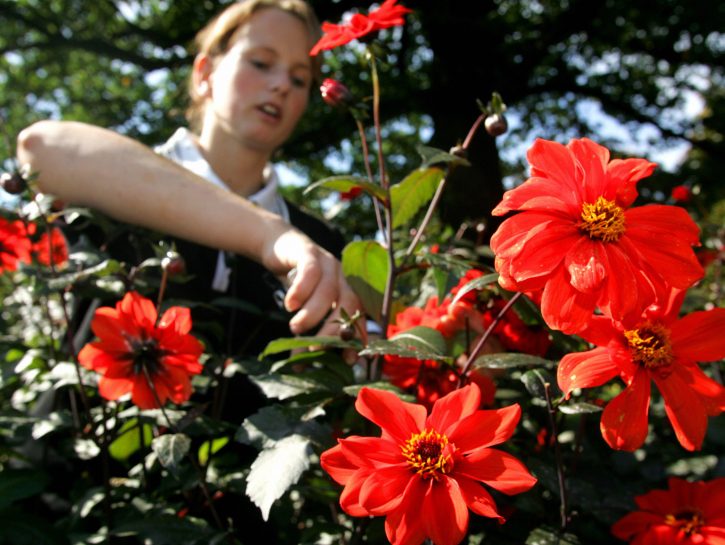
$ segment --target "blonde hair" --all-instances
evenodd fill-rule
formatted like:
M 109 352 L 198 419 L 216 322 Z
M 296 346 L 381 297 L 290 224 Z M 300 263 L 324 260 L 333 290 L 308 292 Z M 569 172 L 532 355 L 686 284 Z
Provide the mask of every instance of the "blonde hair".
M 305 25 L 314 44 L 322 34 L 319 21 L 310 5 L 304 0 L 241 0 L 232 4 L 216 16 L 203 28 L 197 34 L 194 41 L 196 54 L 205 54 L 213 58 L 224 55 L 234 44 L 239 33 L 249 21 L 254 13 L 262 9 L 271 8 L 279 9 L 301 20 Z M 199 129 L 203 115 L 203 98 L 198 93 L 193 82 L 193 74 L 189 79 L 188 88 L 190 103 L 186 111 L 186 117 L 193 129 Z M 321 78 L 321 69 L 320 56 L 310 57 L 314 81 L 319 82 Z

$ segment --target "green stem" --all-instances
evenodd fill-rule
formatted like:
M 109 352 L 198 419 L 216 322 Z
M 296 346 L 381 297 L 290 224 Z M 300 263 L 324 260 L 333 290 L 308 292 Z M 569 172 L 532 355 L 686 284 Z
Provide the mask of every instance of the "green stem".
M 357 117 L 354 117 L 360 137 L 363 154 L 364 166 L 370 183 L 374 183 L 374 178 L 373 176 L 369 158 L 369 151 L 367 141 L 362 123 Z M 383 222 L 380 210 L 380 204 L 377 198 L 373 196 L 371 196 L 373 203 L 378 228 L 381 233 L 385 233 Z
M 551 386 L 548 382 L 544 384 L 544 389 L 547 406 L 547 410 L 551 429 L 552 436 L 554 439 L 554 450 L 559 489 L 560 501 L 560 527 L 562 532 L 566 529 L 568 521 L 568 507 L 564 468 L 560 445 L 558 439 L 558 429 L 555 418 L 556 410 L 553 405 L 551 397 Z

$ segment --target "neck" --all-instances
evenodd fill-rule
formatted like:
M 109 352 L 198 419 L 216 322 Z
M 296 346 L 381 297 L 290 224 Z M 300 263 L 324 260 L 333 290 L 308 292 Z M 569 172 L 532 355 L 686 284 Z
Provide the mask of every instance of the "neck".
M 269 153 L 253 149 L 243 143 L 233 139 L 221 131 L 203 129 L 198 139 L 198 144 L 202 154 L 218 177 L 235 193 L 247 197 L 257 192 L 263 185 L 263 171 L 270 158 Z

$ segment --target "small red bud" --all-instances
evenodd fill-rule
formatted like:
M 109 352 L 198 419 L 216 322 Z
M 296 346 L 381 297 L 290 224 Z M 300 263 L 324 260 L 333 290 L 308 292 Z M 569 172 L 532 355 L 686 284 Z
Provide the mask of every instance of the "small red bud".
M 169 276 L 176 276 L 182 274 L 186 271 L 186 267 L 185 262 L 182 256 L 176 252 L 170 250 L 161 261 L 162 268 L 166 270 Z
M 23 192 L 27 186 L 27 184 L 24 178 L 19 172 L 16 171 L 11 173 L 7 171 L 0 176 L 0 185 L 7 193 L 14 194 L 19 194 Z
M 508 124 L 506 119 L 503 114 L 496 113 L 490 115 L 485 119 L 484 124 L 486 130 L 491 136 L 495 137 L 505 133 L 508 129 Z
M 338 81 L 330 78 L 326 78 L 320 87 L 321 95 L 325 103 L 331 106 L 340 108 L 350 106 L 353 100 L 353 96 L 347 87 Z
M 349 341 L 353 339 L 355 335 L 354 327 L 350 324 L 343 324 L 340 328 L 340 338 L 344 341 Z
M 690 202 L 692 195 L 690 188 L 686 186 L 682 185 L 678 185 L 673 188 L 671 195 L 676 202 L 685 203 Z

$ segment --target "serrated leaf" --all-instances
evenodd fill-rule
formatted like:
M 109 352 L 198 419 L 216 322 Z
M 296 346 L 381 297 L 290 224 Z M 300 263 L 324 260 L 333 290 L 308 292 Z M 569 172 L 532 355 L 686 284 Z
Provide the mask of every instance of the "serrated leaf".
M 56 290 L 63 289 L 83 280 L 93 277 L 102 277 L 117 273 L 121 270 L 121 264 L 115 260 L 108 259 L 96 265 L 77 272 L 67 273 L 47 280 L 47 286 L 49 290 Z
M 396 228 L 406 224 L 415 216 L 419 209 L 430 202 L 439 184 L 445 175 L 444 171 L 437 167 L 428 167 L 415 170 L 399 183 L 390 187 L 392 213 L 393 217 L 393 227 Z
M 576 403 L 571 403 L 563 404 L 558 407 L 559 411 L 565 414 L 578 414 L 593 413 L 602 412 L 603 408 L 597 405 L 591 403 L 581 402 Z
M 464 166 L 470 166 L 470 162 L 466 159 L 437 148 L 423 145 L 416 147 L 423 160 L 422 167 L 428 167 L 440 163 L 446 163 Z
M 246 418 L 235 435 L 235 440 L 245 444 L 252 445 L 259 449 L 269 448 L 286 437 L 293 435 L 303 436 L 316 440 L 324 440 L 326 433 L 325 428 L 315 421 L 306 419 L 309 412 L 309 407 L 289 407 L 276 405 L 262 408 L 256 413 Z
M 374 241 L 353 241 L 346 246 L 342 253 L 342 270 L 348 283 L 360 299 L 366 312 L 375 319 L 379 319 L 381 310 L 383 296 L 386 287 L 389 271 L 388 253 L 380 244 Z
M 268 519 L 270 510 L 274 501 L 282 497 L 289 487 L 296 484 L 302 474 L 310 465 L 310 458 L 313 453 L 310 440 L 305 437 L 295 434 L 278 441 L 270 448 L 262 450 L 252 464 L 247 480 L 246 494 L 260 508 L 264 520 Z
M 359 340 L 343 341 L 339 336 L 308 336 L 306 337 L 300 337 L 280 338 L 269 342 L 259 357 L 260 360 L 269 355 L 293 350 L 302 348 L 319 347 L 346 348 L 351 348 L 358 349 L 362 346 Z
M 478 357 L 473 364 L 474 369 L 486 368 L 493 369 L 511 369 L 527 367 L 552 367 L 556 364 L 549 360 L 529 354 L 507 352 L 509 353 L 500 353 L 486 354 Z
M 191 444 L 190 438 L 184 434 L 165 434 L 153 439 L 151 445 L 153 452 L 156 454 L 161 465 L 172 472 L 177 470 L 180 462 L 189 451 Z
M 365 178 L 352 176 L 334 176 L 317 181 L 306 188 L 302 194 L 306 194 L 316 189 L 323 188 L 329 189 L 334 191 L 343 192 L 349 191 L 355 187 L 360 187 L 366 193 L 382 202 L 386 201 L 386 192 L 381 186 L 372 183 Z

